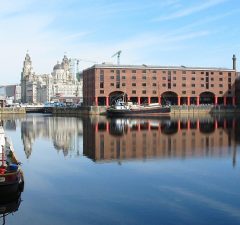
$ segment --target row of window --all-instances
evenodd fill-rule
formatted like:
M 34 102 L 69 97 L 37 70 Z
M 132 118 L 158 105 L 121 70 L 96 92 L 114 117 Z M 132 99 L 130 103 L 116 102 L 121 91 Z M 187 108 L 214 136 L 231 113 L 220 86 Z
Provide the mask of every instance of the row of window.
M 166 79 L 171 80 L 171 79 L 173 80 L 177 80 L 177 78 L 175 77 L 162 77 L 162 80 L 168 80 Z M 207 77 L 205 78 L 201 77 L 201 81 L 204 81 L 204 79 L 207 83 L 209 80 L 209 78 Z M 137 78 L 136 76 L 132 76 L 131 78 L 132 80 L 136 80 Z M 142 76 L 142 80 L 147 80 L 147 77 L 146 76 Z M 100 76 L 100 81 L 104 81 L 104 80 L 103 76 Z M 151 78 L 153 79 L 151 80 L 157 80 L 157 77 L 155 76 Z M 114 76 L 110 76 L 110 80 L 111 78 L 112 80 L 116 78 Z M 126 78 L 126 76 L 122 76 L 122 80 L 125 80 Z M 182 80 L 187 80 L 187 77 L 182 77 Z M 191 80 L 196 80 L 196 77 L 191 77 Z M 228 77 L 228 82 L 231 82 L 231 77 Z M 210 78 L 211 81 L 215 81 L 214 80 L 213 76 L 212 78 Z M 219 78 L 219 81 L 223 81 L 223 78 Z M 118 77 L 118 80 L 120 80 L 120 77 Z
M 201 74 L 206 74 L 206 76 L 211 75 L 209 74 L 213 75 L 216 74 L 223 75 L 223 72 L 216 72 L 210 71 L 212 72 L 201 71 Z M 168 71 L 161 70 L 159 71 L 163 73 L 163 74 L 167 74 L 169 75 L 178 73 L 176 72 L 178 71 L 174 71 L 166 70 Z M 110 73 L 114 74 L 116 72 L 118 74 L 120 74 L 120 70 L 110 70 Z M 132 75 L 137 73 L 137 70 L 131 70 Z M 152 70 L 151 72 L 150 70 L 150 73 L 155 74 L 158 72 L 156 70 Z M 148 72 L 145 70 L 141 70 L 142 74 L 146 74 Z M 100 70 L 100 75 L 104 75 L 104 70 Z M 187 74 L 187 71 L 182 70 L 182 74 Z M 196 71 L 188 71 L 189 72 L 191 72 L 191 74 L 196 74 Z M 121 70 L 121 73 L 125 74 L 126 72 L 126 70 Z M 231 76 L 231 72 L 230 73 L 229 71 L 228 76 Z
M 116 84 L 116 88 L 120 88 L 120 83 L 118 81 Z M 104 84 L 102 81 L 100 84 L 100 88 L 104 88 Z M 163 84 L 160 86 L 165 87 L 168 85 L 166 83 L 161 83 Z M 228 85 L 228 89 L 231 89 L 232 87 L 231 83 L 229 84 Z M 113 87 L 115 86 L 115 83 L 110 83 L 110 86 Z M 132 83 L 132 86 L 135 87 L 137 86 L 137 83 Z M 147 86 L 147 83 L 142 83 L 142 86 L 145 87 Z M 155 87 L 157 86 L 157 83 L 152 83 L 152 86 Z M 184 83 L 183 82 L 182 87 L 187 87 L 186 83 Z M 210 84 L 210 87 L 215 87 L 218 85 Z M 219 84 L 218 87 L 223 88 L 223 84 Z M 124 88 L 126 85 L 126 83 L 123 83 L 121 84 Z M 196 84 L 191 84 L 191 87 L 196 87 Z M 176 83 L 173 83 L 172 86 L 175 87 L 177 86 Z M 205 87 L 205 84 L 201 84 L 201 87 Z
M 138 92 L 136 90 L 132 90 L 132 94 L 136 94 Z M 147 90 L 142 90 L 142 94 L 146 94 L 147 92 Z M 152 94 L 157 94 L 157 92 L 158 91 L 154 90 L 153 89 Z M 100 94 L 104 94 L 104 90 L 100 90 Z M 196 94 L 196 92 L 195 91 L 191 91 L 191 94 Z M 228 94 L 230 95 L 233 93 L 230 91 L 228 91 Z M 186 91 L 182 91 L 182 94 L 186 94 Z M 219 94 L 223 94 L 223 91 L 219 91 Z

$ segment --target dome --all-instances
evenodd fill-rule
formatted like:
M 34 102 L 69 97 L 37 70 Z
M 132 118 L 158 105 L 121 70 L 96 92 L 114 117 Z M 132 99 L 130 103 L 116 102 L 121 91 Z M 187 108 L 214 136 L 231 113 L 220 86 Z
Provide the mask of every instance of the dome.
M 53 70 L 57 70 L 62 69 L 62 65 L 58 62 L 53 68 Z

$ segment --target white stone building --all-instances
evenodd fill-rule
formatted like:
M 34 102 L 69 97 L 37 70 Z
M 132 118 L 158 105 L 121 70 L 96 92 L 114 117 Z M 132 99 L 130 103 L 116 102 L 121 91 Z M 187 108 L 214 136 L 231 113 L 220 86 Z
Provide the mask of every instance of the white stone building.
M 32 66 L 32 62 L 30 57 L 28 53 L 27 53 L 23 64 L 23 68 L 21 76 L 21 91 L 22 89 L 21 99 L 22 103 L 30 103 L 32 104 L 48 102 L 52 100 L 64 102 L 67 100 L 70 100 L 74 102 L 82 102 L 82 79 L 78 80 L 76 79 L 76 75 L 71 71 L 73 71 L 70 58 L 69 60 L 65 54 L 61 63 L 58 62 L 53 68 L 53 70 L 51 74 L 36 75 L 33 71 Z

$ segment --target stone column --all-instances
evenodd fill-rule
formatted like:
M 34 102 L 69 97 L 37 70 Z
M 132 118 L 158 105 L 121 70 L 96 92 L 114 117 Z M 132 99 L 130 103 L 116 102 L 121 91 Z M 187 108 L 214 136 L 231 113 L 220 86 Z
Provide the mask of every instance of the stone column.
M 225 95 L 223 98 L 224 102 L 224 106 L 228 105 L 227 104 L 227 97 Z
M 98 97 L 95 97 L 95 106 L 98 106 Z
M 198 106 L 200 102 L 200 97 L 198 95 L 196 98 L 196 105 Z
M 106 106 L 109 107 L 109 96 L 107 96 L 106 99 Z
M 190 106 L 190 96 L 188 96 L 187 99 L 187 105 Z
M 138 97 L 138 103 L 140 106 L 140 97 Z
M 181 96 L 178 96 L 178 106 L 180 106 L 181 102 Z
M 218 105 L 218 97 L 216 95 L 214 98 L 214 104 L 217 105 Z
M 232 99 L 232 105 L 235 106 L 236 106 L 236 96 L 233 96 Z
M 148 97 L 148 104 L 152 103 L 151 102 L 151 97 Z
M 158 98 L 158 102 L 161 106 L 161 96 L 159 96 Z

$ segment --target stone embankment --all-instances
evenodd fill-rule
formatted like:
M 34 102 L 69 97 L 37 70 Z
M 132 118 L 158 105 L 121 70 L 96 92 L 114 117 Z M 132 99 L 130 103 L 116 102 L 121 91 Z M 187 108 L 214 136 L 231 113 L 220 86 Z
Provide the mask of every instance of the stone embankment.
M 19 107 L 2 107 L 4 108 L 0 108 L 0 114 L 25 114 L 26 112 L 25 108 Z
M 203 105 L 196 106 L 194 105 L 189 106 L 181 105 L 183 106 L 171 106 L 171 115 L 179 115 L 190 114 L 199 115 L 220 114 L 235 114 L 240 113 L 240 107 L 226 106 Z M 58 108 L 54 108 L 52 113 L 55 115 L 67 116 L 71 116 L 92 115 L 101 115 L 106 113 L 106 107 L 104 106 L 91 106 L 87 107 L 73 108 L 62 107 Z

